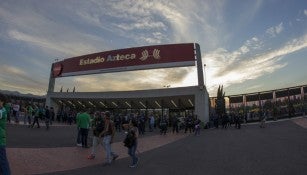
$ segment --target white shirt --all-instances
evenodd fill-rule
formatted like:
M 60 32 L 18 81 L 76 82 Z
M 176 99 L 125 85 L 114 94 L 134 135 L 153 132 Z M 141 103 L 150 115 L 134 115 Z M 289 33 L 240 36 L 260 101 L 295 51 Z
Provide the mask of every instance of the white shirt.
M 19 111 L 20 107 L 18 104 L 14 104 L 13 107 L 14 112 L 15 111 Z

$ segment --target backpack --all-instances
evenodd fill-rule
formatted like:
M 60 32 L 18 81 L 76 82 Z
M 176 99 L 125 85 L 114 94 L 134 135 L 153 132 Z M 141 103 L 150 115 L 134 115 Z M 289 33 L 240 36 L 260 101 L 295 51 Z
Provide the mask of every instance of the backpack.
M 100 133 L 101 132 L 104 130 L 104 122 L 99 121 L 97 124 L 96 129 L 96 131 Z
M 104 122 L 102 119 L 97 119 L 95 122 L 95 126 L 96 124 L 95 128 L 94 133 L 98 135 L 100 133 L 104 130 L 105 123 Z
M 125 147 L 131 148 L 134 144 L 135 142 L 135 132 L 132 130 L 131 130 L 127 133 L 126 137 L 123 142 Z

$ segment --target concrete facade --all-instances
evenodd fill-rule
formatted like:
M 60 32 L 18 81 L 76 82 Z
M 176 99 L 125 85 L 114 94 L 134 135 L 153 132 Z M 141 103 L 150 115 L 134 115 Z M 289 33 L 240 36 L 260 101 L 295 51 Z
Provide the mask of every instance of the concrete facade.
M 78 105 L 78 101 L 88 107 L 92 107 L 88 103 L 89 101 L 97 107 L 99 108 L 112 109 L 122 109 L 126 108 L 133 109 L 168 109 L 172 110 L 187 109 L 194 109 L 194 114 L 198 116 L 201 120 L 207 122 L 209 119 L 209 97 L 208 92 L 204 89 L 198 87 L 200 86 L 192 86 L 190 87 L 171 88 L 159 89 L 143 90 L 133 91 L 99 92 L 48 92 L 47 98 L 46 105 L 52 106 L 57 110 L 61 101 L 62 102 L 69 101 L 74 104 Z M 146 108 L 139 103 L 142 102 L 146 107 Z M 131 105 L 132 106 L 127 106 L 126 102 Z M 115 106 L 113 102 L 116 104 Z

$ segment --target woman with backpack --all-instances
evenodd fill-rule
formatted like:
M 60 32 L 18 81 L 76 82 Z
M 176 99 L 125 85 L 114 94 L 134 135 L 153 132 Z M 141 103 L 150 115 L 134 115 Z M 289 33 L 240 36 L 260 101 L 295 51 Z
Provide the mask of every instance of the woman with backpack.
M 128 126 L 129 131 L 127 132 L 127 136 L 124 142 L 126 147 L 128 147 L 128 153 L 129 155 L 132 159 L 132 164 L 128 167 L 133 168 L 135 168 L 137 166 L 139 159 L 136 155 L 136 152 L 138 144 L 138 137 L 139 133 L 138 129 L 137 122 L 136 120 L 132 120 L 129 124 L 130 125 L 124 125 L 125 130 Z

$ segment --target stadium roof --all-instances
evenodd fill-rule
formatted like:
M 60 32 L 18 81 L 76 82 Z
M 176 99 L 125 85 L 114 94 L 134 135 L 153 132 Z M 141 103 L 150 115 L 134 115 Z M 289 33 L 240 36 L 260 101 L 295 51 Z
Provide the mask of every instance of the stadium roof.
M 195 92 L 200 92 L 199 86 L 193 86 L 191 87 L 170 88 L 160 89 L 143 90 L 133 91 L 105 92 L 54 92 L 50 93 L 50 97 L 58 104 L 64 104 L 71 107 L 82 108 L 93 108 L 116 109 L 159 109 L 163 108 L 176 109 L 194 109 L 195 101 Z

